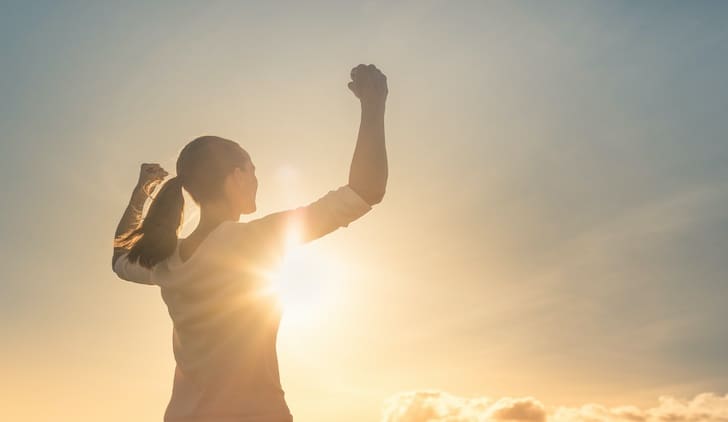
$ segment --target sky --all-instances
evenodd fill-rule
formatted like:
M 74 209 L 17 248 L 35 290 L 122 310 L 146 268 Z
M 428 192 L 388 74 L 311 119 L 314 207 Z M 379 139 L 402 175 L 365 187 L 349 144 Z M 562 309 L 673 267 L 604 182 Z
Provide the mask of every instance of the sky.
M 2 203 L 0 210 L 0 406 L 11 421 L 161 420 L 171 389 L 174 362 L 171 349 L 171 324 L 157 287 L 124 283 L 111 270 L 111 241 L 143 162 L 156 162 L 171 171 L 182 146 L 199 135 L 212 134 L 236 140 L 253 156 L 259 181 L 258 211 L 242 220 L 307 203 L 346 183 L 358 126 L 359 104 L 346 87 L 352 66 L 374 62 L 389 78 L 386 128 L 390 178 L 385 199 L 362 219 L 307 246 L 303 262 L 286 269 L 292 288 L 277 340 L 281 382 L 295 420 L 324 422 L 619 421 L 728 420 L 728 180 L 728 81 L 728 5 L 722 2 L 532 1 L 364 1 L 350 2 L 4 2 L 0 7 L 0 168 Z

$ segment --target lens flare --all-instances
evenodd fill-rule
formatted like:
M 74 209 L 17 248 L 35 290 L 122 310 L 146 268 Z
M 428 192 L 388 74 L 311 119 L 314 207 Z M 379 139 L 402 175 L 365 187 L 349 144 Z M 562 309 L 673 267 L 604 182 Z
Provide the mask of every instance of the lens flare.
M 283 320 L 286 325 L 293 325 L 300 328 L 304 326 L 313 326 L 323 318 L 330 314 L 340 296 L 342 277 L 341 263 L 334 257 L 317 249 L 314 245 L 302 245 L 297 242 L 298 233 L 292 230 L 286 254 L 277 270 L 270 275 L 270 287 L 277 296 L 283 310 Z

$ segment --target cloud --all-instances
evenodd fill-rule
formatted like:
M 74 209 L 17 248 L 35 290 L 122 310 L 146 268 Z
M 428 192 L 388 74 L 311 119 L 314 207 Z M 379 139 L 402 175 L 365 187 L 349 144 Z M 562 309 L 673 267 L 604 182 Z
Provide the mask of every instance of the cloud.
M 643 409 L 633 406 L 608 407 L 600 404 L 586 404 L 580 407 L 546 406 L 533 397 L 492 399 L 487 397 L 463 398 L 441 391 L 430 390 L 426 391 L 404 392 L 396 395 L 385 401 L 382 422 L 728 422 L 728 394 L 721 396 L 711 393 L 702 393 L 687 401 L 667 396 L 659 398 L 658 405 L 651 408 Z
M 546 422 L 546 414 L 544 406 L 534 398 L 505 398 L 494 400 L 486 397 L 464 398 L 438 391 L 420 391 L 414 392 L 402 393 L 387 400 L 384 412 L 384 422 L 481 422 L 489 421 L 506 422 Z

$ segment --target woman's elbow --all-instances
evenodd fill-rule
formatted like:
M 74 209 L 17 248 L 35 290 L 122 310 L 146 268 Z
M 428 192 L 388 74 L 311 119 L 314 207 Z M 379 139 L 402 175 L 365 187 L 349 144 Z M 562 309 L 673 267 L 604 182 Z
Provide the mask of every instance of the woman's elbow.
M 117 257 L 113 257 L 115 258 L 112 258 L 111 269 L 113 274 L 117 277 L 122 280 L 124 280 L 124 279 L 120 273 L 119 269 L 116 264 L 116 262 L 118 258 Z
M 374 192 L 373 192 L 366 195 L 365 200 L 365 201 L 371 205 L 375 205 L 378 204 L 382 201 L 385 194 L 385 190 L 379 190 Z
M 111 262 L 111 268 L 113 273 L 120 279 L 125 280 L 125 279 L 120 273 L 119 259 L 121 258 L 124 253 L 128 252 L 128 251 L 117 247 L 114 251 Z
M 385 194 L 386 186 L 375 187 L 362 184 L 358 184 L 350 181 L 349 186 L 355 192 L 366 202 L 371 205 L 379 204 L 382 201 Z

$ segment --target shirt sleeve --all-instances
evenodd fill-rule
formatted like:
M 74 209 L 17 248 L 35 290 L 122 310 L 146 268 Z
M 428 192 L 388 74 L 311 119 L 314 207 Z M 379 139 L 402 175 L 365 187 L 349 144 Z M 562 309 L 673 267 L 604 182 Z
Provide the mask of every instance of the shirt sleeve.
M 330 191 L 316 201 L 297 208 L 273 213 L 247 223 L 236 223 L 232 229 L 234 240 L 248 244 L 268 256 L 274 257 L 283 255 L 287 247 L 293 244 L 301 244 L 321 237 L 341 227 L 345 227 L 371 210 L 372 206 L 363 199 L 352 189 L 347 184 L 337 189 Z
M 152 270 L 142 266 L 137 262 L 131 262 L 128 257 L 128 252 L 122 255 L 114 262 L 113 267 L 114 272 L 118 275 L 118 277 L 124 280 L 138 283 L 151 285 L 151 274 Z

